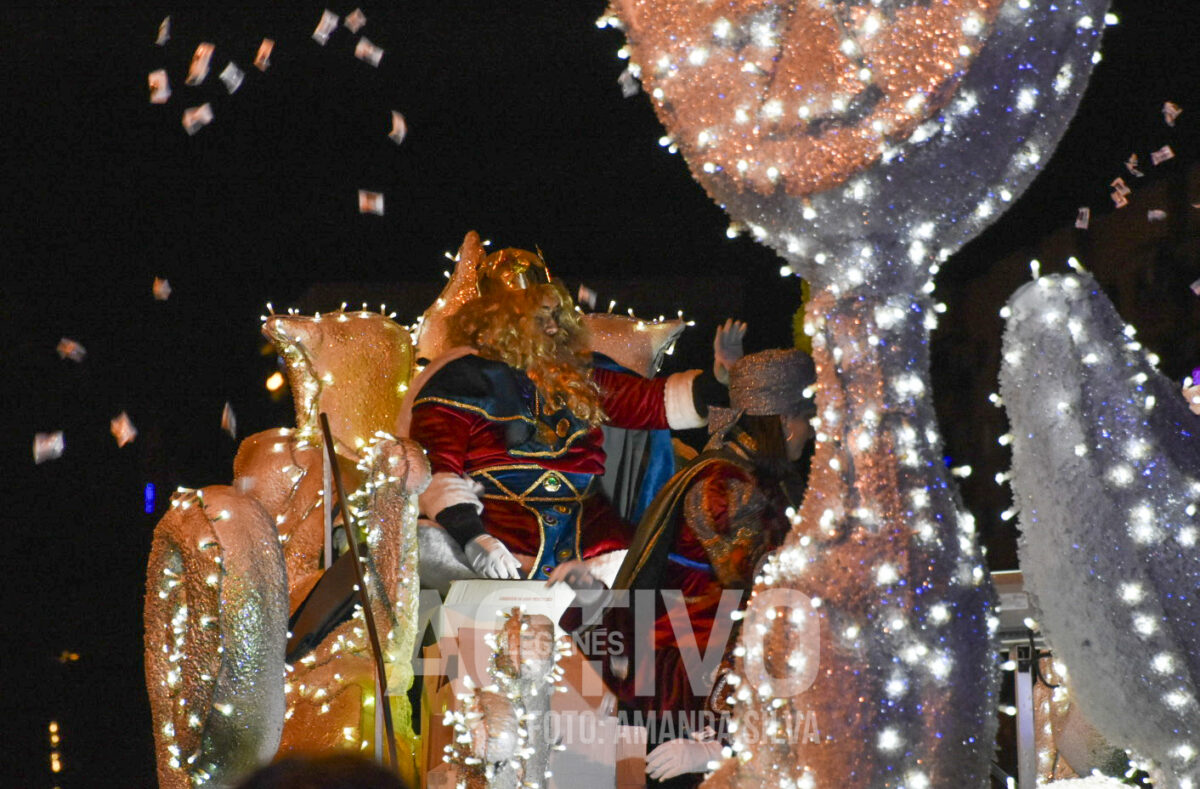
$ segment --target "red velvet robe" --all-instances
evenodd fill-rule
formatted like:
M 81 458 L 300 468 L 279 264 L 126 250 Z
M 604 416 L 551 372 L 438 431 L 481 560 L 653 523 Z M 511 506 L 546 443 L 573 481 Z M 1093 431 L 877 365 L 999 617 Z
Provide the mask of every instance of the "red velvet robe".
M 630 659 L 628 674 L 619 677 L 611 660 L 605 666 L 605 677 L 626 708 L 654 715 L 686 713 L 695 721 L 698 713 L 715 709 L 708 703 L 713 677 L 705 677 L 699 688 L 693 684 L 680 648 L 695 646 L 697 659 L 706 654 L 714 635 L 720 640 L 711 644 L 724 661 L 734 646 L 737 634 L 729 617 L 731 601 L 721 610 L 722 592 L 737 589 L 736 610 L 743 610 L 753 583 L 753 575 L 763 557 L 780 544 L 790 528 L 785 512 L 788 502 L 781 488 L 764 488 L 750 469 L 728 461 L 716 461 L 700 471 L 685 493 L 670 557 L 655 591 L 656 602 L 652 633 L 646 633 L 637 618 L 635 601 L 630 608 L 608 609 L 601 626 L 622 632 L 626 654 Z M 676 590 L 682 594 L 683 605 L 692 629 L 691 637 L 676 635 L 662 592 Z M 653 675 L 645 674 L 650 666 L 639 664 L 652 647 Z M 645 673 L 639 687 L 637 672 Z M 647 590 L 634 590 L 633 595 L 646 594 Z
M 489 418 L 477 408 L 465 407 L 442 398 L 435 402 L 423 401 L 418 393 L 412 412 L 410 436 L 425 448 L 433 471 L 468 476 L 489 470 L 533 464 L 547 470 L 583 475 L 585 479 L 603 473 L 605 458 L 601 430 L 595 427 L 578 436 L 559 452 L 546 457 L 515 456 L 508 446 L 503 422 Z M 545 546 L 536 515 L 517 501 L 484 497 L 482 519 L 487 532 L 501 540 L 521 561 L 527 575 L 546 560 L 556 563 L 574 558 L 585 558 L 627 547 L 633 528 L 617 516 L 604 497 L 595 493 L 599 485 L 575 485 L 583 501 L 573 556 L 543 557 Z M 663 429 L 668 427 L 665 399 L 665 379 L 649 379 L 596 367 L 591 373 L 601 391 L 609 425 L 632 429 Z

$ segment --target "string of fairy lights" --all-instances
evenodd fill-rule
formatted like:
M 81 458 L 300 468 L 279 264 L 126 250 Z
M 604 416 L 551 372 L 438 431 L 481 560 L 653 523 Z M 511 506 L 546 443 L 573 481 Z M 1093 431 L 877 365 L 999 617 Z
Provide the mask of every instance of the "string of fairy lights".
M 501 622 L 498 628 L 485 634 L 484 641 L 491 651 L 487 669 L 491 683 L 478 688 L 467 671 L 460 676 L 462 690 L 455 694 L 457 705 L 445 711 L 442 724 L 453 728 L 454 738 L 444 748 L 443 762 L 455 765 L 459 772 L 456 779 L 459 787 L 510 785 L 528 789 L 542 789 L 552 777 L 549 762 L 550 750 L 564 747 L 546 741 L 544 719 L 550 709 L 550 696 L 566 690 L 562 683 L 565 673 L 560 660 L 572 652 L 569 640 L 561 637 L 548 644 L 534 633 L 534 621 L 521 606 L 513 609 L 496 612 Z M 552 638 L 555 626 L 546 619 L 542 629 Z M 527 641 L 534 642 L 527 655 Z
M 816 786 L 967 785 L 986 780 L 997 688 L 991 639 L 999 625 L 986 583 L 976 525 L 954 494 L 953 473 L 944 468 L 928 378 L 928 335 L 945 306 L 933 304 L 934 276 L 953 251 L 997 217 L 1028 185 L 1063 133 L 1098 55 L 1099 30 L 1111 22 L 1106 2 L 888 2 L 699 8 L 616 0 L 597 24 L 623 30 L 629 77 L 641 80 L 666 131 L 659 144 L 683 154 L 695 178 L 731 216 L 730 236 L 746 231 L 785 257 L 781 275 L 801 274 L 815 290 L 806 321 L 818 372 L 816 448 L 805 504 L 795 516 L 792 535 L 756 581 L 736 665 L 733 740 L 712 785 Z M 801 715 L 815 708 L 831 722 L 854 722 L 824 733 L 820 744 L 755 742 L 740 721 L 772 712 Z M 816 661 L 807 636 L 820 621 L 822 682 L 799 694 L 784 694 L 749 671 L 772 657 L 795 680 Z M 789 607 L 774 604 L 779 590 L 796 595 Z
M 1197 552 L 1200 457 L 1193 447 L 1194 418 L 1172 383 L 1157 371 L 1158 357 L 1136 340 L 1136 329 L 1120 319 L 1088 273 L 1039 277 L 1016 293 L 1004 311 L 1008 325 L 1000 384 L 1013 431 L 1003 437 L 1015 452 L 1010 482 L 1022 527 L 1021 561 L 1028 588 L 1037 594 L 1043 611 L 1041 621 L 1059 659 L 1072 669 L 1072 696 L 1101 732 L 1130 748 L 1131 771 L 1146 770 L 1159 784 L 1193 788 L 1200 779 L 1195 629 L 1198 614 L 1187 590 L 1200 584 L 1200 556 Z M 1092 649 L 1092 643 L 1137 643 L 1136 655 Z M 1082 553 L 1077 562 L 1051 561 L 1070 545 Z M 1086 518 L 1076 507 L 1087 500 Z M 1032 356 L 1052 361 L 1034 365 Z
M 956 627 L 965 627 L 975 636 L 994 634 L 998 622 L 989 603 L 981 597 L 984 574 L 974 519 L 954 500 L 951 477 L 967 476 L 970 467 L 939 470 L 941 441 L 930 412 L 920 350 L 906 358 L 894 357 L 877 365 L 889 373 L 874 395 L 853 401 L 827 399 L 815 422 L 822 474 L 853 488 L 853 473 L 873 452 L 891 450 L 900 465 L 897 508 L 912 517 L 911 533 L 899 536 L 920 560 L 949 567 L 945 577 L 925 581 L 932 593 L 916 603 L 899 603 L 877 618 L 858 619 L 836 608 L 837 600 L 812 594 L 799 607 L 762 607 L 770 588 L 789 588 L 821 562 L 827 542 L 850 533 L 876 533 L 884 526 L 879 509 L 861 502 L 847 508 L 831 501 L 790 513 L 797 535 L 765 567 L 754 594 L 747 631 L 756 637 L 738 647 L 740 673 L 731 676 L 731 702 L 746 711 L 752 703 L 780 711 L 792 702 L 778 695 L 770 682 L 753 684 L 749 667 L 764 665 L 764 646 L 784 622 L 796 633 L 819 622 L 834 626 L 833 637 L 841 648 L 868 652 L 885 643 L 897 658 L 885 664 L 867 661 L 882 683 L 882 696 L 873 702 L 884 725 L 873 732 L 865 758 L 898 770 L 906 787 L 920 789 L 934 785 L 939 775 L 925 764 L 924 753 L 914 751 L 905 720 L 888 726 L 889 714 L 919 687 L 945 687 L 965 670 L 987 672 L 971 661 L 979 655 L 950 646 Z M 798 153 L 768 141 L 786 117 L 806 126 L 822 118 L 843 117 L 862 110 L 853 98 L 884 79 L 886 69 L 872 64 L 870 42 L 888 36 L 892 4 L 878 0 L 850 21 L 837 20 L 842 36 L 835 47 L 852 67 L 837 80 L 838 90 L 793 104 L 773 98 L 728 112 L 702 118 L 704 128 L 690 136 L 669 132 L 659 142 L 672 153 L 681 151 L 712 183 L 728 177 L 751 188 L 768 218 L 761 222 L 735 219 L 730 226 L 731 237 L 745 231 L 788 254 L 780 275 L 809 274 L 837 300 L 871 297 L 877 302 L 857 318 L 864 331 L 846 333 L 845 326 L 814 316 L 805 326 L 826 371 L 843 372 L 863 357 L 895 347 L 924 346 L 945 305 L 932 302 L 933 279 L 955 242 L 938 243 L 937 223 L 946 214 L 930 211 L 922 222 L 909 222 L 898 235 L 905 256 L 898 260 L 875 242 L 809 239 L 805 227 L 821 232 L 843 219 L 847 207 L 862 212 L 888 193 L 870 167 L 903 163 L 906 147 L 957 137 L 979 113 L 980 94 L 965 90 L 944 108 L 933 106 L 934 90 L 904 89 L 887 117 L 872 117 L 849 153 L 859 170 L 843 181 L 832 172 L 808 172 L 794 166 Z M 778 17 L 769 15 L 744 19 L 715 18 L 699 38 L 683 36 L 643 67 L 631 59 L 628 76 L 643 80 L 661 113 L 680 119 L 686 106 L 671 89 L 692 69 L 708 67 L 724 57 L 756 87 L 772 67 L 763 65 L 765 54 L 778 49 L 785 30 Z M 528 696 L 561 680 L 560 647 L 554 647 L 549 671 L 533 680 L 515 677 L 497 668 L 496 659 L 503 653 L 492 635 L 494 685 L 480 690 L 501 695 L 514 705 L 517 737 L 508 766 L 520 771 L 539 753 L 530 743 Z M 1018 151 L 1004 186 L 992 188 L 975 202 L 967 224 L 978 230 L 1002 211 L 1051 151 L 1044 140 L 1033 140 Z M 966 71 L 1000 21 L 988 17 L 983 4 L 957 3 L 969 11 L 955 20 L 954 45 L 939 66 L 946 76 Z M 1046 111 L 1047 102 L 1077 94 L 1087 70 L 1067 61 L 1054 74 L 1049 87 L 1032 82 L 1013 85 L 1006 102 L 1015 115 L 1030 116 Z M 1162 506 L 1147 498 L 1126 511 L 1131 543 L 1148 550 L 1172 539 L 1185 550 L 1195 546 L 1198 534 L 1194 525 L 1161 525 Z M 475 692 L 458 698 L 465 705 L 445 718 L 458 734 L 446 760 L 481 769 L 490 781 L 494 763 L 483 764 L 471 746 L 482 720 Z M 1134 633 L 1147 643 L 1163 630 L 1162 619 L 1153 609 L 1154 597 L 1146 582 L 1126 581 L 1114 588 Z M 1162 705 L 1181 715 L 1197 707 L 1195 688 L 1180 678 L 1187 651 L 1164 649 L 1151 655 L 1148 673 L 1172 678 L 1178 685 L 1161 695 Z M 1108 468 L 1103 480 L 1117 488 L 1130 488 L 1153 455 L 1150 439 L 1134 439 L 1124 446 L 1122 460 Z M 905 557 L 883 556 L 866 567 L 866 578 L 880 595 L 902 596 L 898 590 L 912 579 Z M 805 764 L 785 761 L 786 751 L 768 752 L 767 767 L 780 787 L 812 787 L 829 775 Z M 163 648 L 172 664 L 192 658 L 188 636 L 192 613 L 184 601 L 175 608 Z M 369 521 L 371 496 L 399 479 L 386 474 L 368 479 L 349 499 L 355 515 Z M 1100 28 L 1118 23 L 1114 15 L 1085 13 L 1074 18 L 1083 51 L 1093 47 Z M 783 191 L 792 197 L 816 186 L 836 187 L 837 197 L 807 198 L 798 214 L 768 203 Z M 746 765 L 762 754 L 735 721 L 730 730 L 735 738 L 725 754 Z M 172 769 L 188 770 L 200 752 L 186 753 L 175 741 L 175 724 L 168 720 L 159 728 L 168 741 Z M 1148 415 L 1156 410 L 1161 395 L 1147 394 L 1149 374 L 1141 371 L 1129 379 L 1137 406 Z M 320 713 L 329 712 L 328 689 L 286 681 L 284 695 L 321 702 Z M 1051 309 L 1040 316 L 1048 325 L 1063 326 L 1076 343 L 1088 339 L 1088 326 Z M 1171 740 L 1165 761 L 1189 770 L 1197 755 L 1189 740 Z M 369 439 L 355 438 L 355 448 L 366 452 L 359 470 L 373 469 L 378 445 L 392 437 L 378 434 Z M 363 628 L 355 625 L 334 640 L 331 651 L 362 649 Z M 1051 12 L 1034 0 L 1005 3 L 1002 13 L 1029 16 Z M 158 595 L 166 600 L 183 581 L 177 568 L 164 567 Z M 205 507 L 202 491 L 179 490 L 170 507 Z M 302 400 L 311 404 L 332 378 L 302 380 Z M 61 771 L 59 724 L 50 723 L 51 771 Z M 787 655 L 786 664 L 795 675 L 809 670 L 809 655 L 798 650 Z M 919 295 L 898 294 L 888 271 L 904 268 L 902 286 L 916 281 Z M 359 192 L 363 213 L 382 213 L 382 194 Z M 184 113 L 189 134 L 212 119 L 195 106 Z M 383 51 L 361 38 L 356 55 L 377 65 Z M 321 45 L 338 22 L 326 12 L 314 36 Z M 1193 518 L 1200 486 L 1193 480 L 1181 495 L 1191 501 L 1183 510 Z M 225 570 L 218 555 L 203 582 L 217 588 Z M 1103 366 L 1107 360 L 1102 349 L 1082 356 L 1087 367 Z M 312 319 L 345 322 L 353 319 L 344 304 L 339 311 Z M 1005 365 L 1017 369 L 1025 361 L 1022 349 L 1006 353 Z M 150 90 L 165 101 L 170 89 L 151 74 Z M 376 315 L 364 303 L 359 318 L 396 317 L 382 305 Z M 1124 352 L 1145 351 L 1126 326 Z M 598 24 L 623 28 L 622 13 L 609 13 Z M 1093 451 L 1084 441 L 1073 445 L 1076 458 L 1087 459 Z M 180 685 L 180 673 L 170 669 L 164 681 L 170 689 Z M 1053 405 L 1060 415 L 1073 411 L 1074 403 L 1063 399 Z M 266 383 L 273 392 L 286 384 L 277 372 Z M 1081 280 L 1065 278 L 1061 289 L 1079 291 Z M 524 779 L 523 786 L 540 786 L 548 774 Z M 206 72 L 211 45 L 196 54 Z M 242 78 L 227 68 L 221 75 L 227 85 Z M 212 775 L 202 768 L 190 774 L 200 784 Z M 1022 436 L 1006 433 L 1001 444 L 1020 444 Z M 416 342 L 424 316 L 407 329 Z M 1077 1 L 1061 12 L 1075 14 L 1087 4 Z M 1165 762 L 1162 757 L 1136 766 L 1154 769 Z M 629 59 L 639 46 L 623 47 L 619 54 Z M 114 425 L 113 432 L 127 434 L 133 425 Z M 194 712 L 186 719 L 189 729 L 200 725 Z M 200 617 L 198 625 L 211 629 L 213 618 Z M 656 322 L 641 321 L 629 310 L 639 329 Z M 1089 63 L 1099 63 L 1100 53 L 1092 49 Z M 300 431 L 295 440 L 308 441 L 314 436 Z M 415 521 L 415 502 L 408 501 L 409 515 Z M 751 127 L 755 145 L 744 144 Z M 1034 271 L 1039 287 L 1051 288 Z M 308 656 L 300 662 L 311 666 L 316 657 Z M 347 728 L 346 740 L 360 735 Z M 228 519 L 224 509 L 212 519 Z M 858 421 L 848 425 L 851 408 Z M 286 720 L 295 712 L 289 700 Z M 1146 353 L 1151 368 L 1158 361 Z M 1178 786 L 1193 786 L 1185 777 Z

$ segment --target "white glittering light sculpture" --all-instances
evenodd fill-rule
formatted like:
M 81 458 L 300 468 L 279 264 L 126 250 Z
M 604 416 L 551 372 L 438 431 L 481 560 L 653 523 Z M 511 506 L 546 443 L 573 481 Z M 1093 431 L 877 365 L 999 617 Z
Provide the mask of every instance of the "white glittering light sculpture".
M 454 726 L 455 738 L 443 760 L 456 766 L 456 785 L 465 789 L 536 789 L 547 786 L 551 775 L 549 763 L 555 744 L 548 739 L 551 699 L 564 675 L 558 659 L 571 651 L 566 641 L 555 641 L 553 624 L 546 616 L 525 614 L 519 607 L 503 613 L 504 621 L 498 630 L 485 636 L 492 653 L 487 670 L 492 683 L 482 688 L 475 688 L 468 675 L 464 677 L 464 692 L 458 695 L 458 710 L 446 710 L 443 724 Z
M 1013 467 L 1012 482 L 1022 530 L 1020 557 L 1026 588 L 1037 595 L 1042 625 L 1054 651 L 1071 667 L 1072 697 L 1101 734 L 1153 764 L 1156 787 L 1200 787 L 1200 525 L 1196 517 L 1200 493 L 1200 417 L 1191 413 L 1174 383 L 1162 376 L 1090 275 L 1042 277 L 1019 290 L 1010 301 L 1001 377 L 1002 396 L 1012 424 Z
M 1107 0 L 836 0 L 790 3 L 747 0 L 702 4 L 678 0 L 615 0 L 604 22 L 626 30 L 631 74 L 641 79 L 668 133 L 661 143 L 683 154 L 694 176 L 735 221 L 782 255 L 814 288 L 806 319 L 818 370 L 817 441 L 810 486 L 793 533 L 766 571 L 747 610 L 736 677 L 734 753 L 708 785 L 771 787 L 985 786 L 993 750 L 995 677 L 989 628 L 990 596 L 971 517 L 963 511 L 946 467 L 929 391 L 927 338 L 936 321 L 932 276 L 950 253 L 992 221 L 1028 185 L 1059 139 L 1082 94 L 1104 22 Z M 815 712 L 819 736 L 807 725 Z

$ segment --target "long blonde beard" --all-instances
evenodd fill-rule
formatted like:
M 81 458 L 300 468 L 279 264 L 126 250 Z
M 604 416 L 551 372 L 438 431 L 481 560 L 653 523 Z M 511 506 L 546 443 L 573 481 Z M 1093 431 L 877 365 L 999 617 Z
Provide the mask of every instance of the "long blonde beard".
M 578 418 L 594 426 L 598 425 L 605 420 L 599 390 L 591 377 L 589 359 L 581 354 L 577 354 L 564 344 L 556 342 L 556 338 L 540 334 L 539 342 L 545 340 L 548 347 L 542 352 L 534 352 L 525 371 L 547 404 L 544 410 L 547 414 L 566 408 Z

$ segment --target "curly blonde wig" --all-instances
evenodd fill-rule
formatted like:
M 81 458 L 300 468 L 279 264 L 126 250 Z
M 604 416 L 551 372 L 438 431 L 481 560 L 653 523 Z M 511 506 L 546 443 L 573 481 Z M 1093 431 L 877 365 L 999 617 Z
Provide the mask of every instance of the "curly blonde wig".
M 570 296 L 561 284 L 553 281 L 523 289 L 498 288 L 463 305 L 449 321 L 449 333 L 452 344 L 474 346 L 483 357 L 503 362 L 526 373 L 544 402 L 543 412 L 547 415 L 565 407 L 578 418 L 594 426 L 605 420 L 600 392 L 590 375 L 590 354 L 586 329 L 575 310 Z M 556 304 L 552 312 L 559 331 L 550 336 L 546 332 L 539 311 L 551 297 Z

